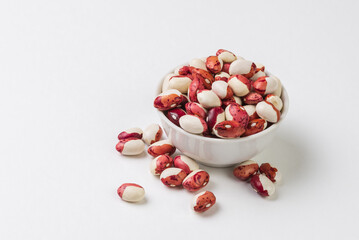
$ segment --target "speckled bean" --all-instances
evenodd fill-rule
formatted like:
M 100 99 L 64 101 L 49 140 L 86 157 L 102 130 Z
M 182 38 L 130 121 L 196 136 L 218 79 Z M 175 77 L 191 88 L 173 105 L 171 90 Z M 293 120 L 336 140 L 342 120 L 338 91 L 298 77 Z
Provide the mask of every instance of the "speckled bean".
M 256 174 L 259 168 L 258 164 L 255 162 L 251 160 L 247 160 L 243 162 L 242 162 L 233 169 L 233 175 L 239 179 L 243 181 L 245 181 L 247 180 L 255 174 Z
M 209 180 L 209 175 L 206 171 L 199 169 L 192 171 L 183 181 L 182 186 L 189 191 L 197 191 L 199 190 L 208 184 Z
M 183 170 L 179 168 L 175 168 L 171 167 L 172 168 L 168 168 L 163 171 L 160 176 L 160 181 L 161 179 L 162 183 L 169 187 L 174 187 L 181 186 L 183 181 L 187 175 L 184 170 Z
M 173 160 L 170 156 L 166 155 L 159 155 L 151 161 L 150 168 L 150 172 L 154 175 L 159 175 L 166 169 L 173 166 Z
M 192 207 L 195 212 L 199 212 L 200 213 L 204 212 L 211 208 L 216 202 L 216 198 L 215 196 L 212 192 L 208 191 L 204 191 L 195 195 L 192 202 Z
M 166 154 L 171 155 L 177 150 L 169 140 L 161 140 L 150 145 L 147 151 L 151 156 L 155 157 Z
M 282 178 L 282 176 L 280 172 L 279 172 L 277 168 L 272 167 L 269 163 L 262 163 L 259 169 L 261 173 L 266 175 L 272 182 L 280 182 Z

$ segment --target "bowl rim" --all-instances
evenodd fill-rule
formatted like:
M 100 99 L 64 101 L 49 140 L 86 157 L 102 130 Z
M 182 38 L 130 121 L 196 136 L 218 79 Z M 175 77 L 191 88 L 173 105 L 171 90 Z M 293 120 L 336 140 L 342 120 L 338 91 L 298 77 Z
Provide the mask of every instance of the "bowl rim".
M 273 131 L 278 128 L 278 127 L 283 121 L 286 117 L 289 107 L 289 101 L 288 94 L 285 88 L 281 82 L 282 91 L 280 97 L 283 101 L 283 108 L 281 112 L 281 116 L 278 122 L 273 124 L 269 127 L 258 133 L 249 136 L 236 138 L 215 138 L 207 137 L 200 135 L 190 133 L 186 131 L 180 127 L 171 122 L 165 115 L 161 110 L 156 109 L 161 119 L 166 122 L 169 126 L 182 133 L 188 136 L 199 140 L 203 140 L 211 142 L 231 142 L 236 143 L 248 141 L 259 138 Z M 165 75 L 160 82 L 159 86 L 156 91 L 157 95 L 162 92 L 162 84 L 167 75 L 174 72 L 175 69 Z M 273 75 L 270 72 L 266 71 L 264 72 L 269 76 Z M 284 101 L 283 99 L 284 96 Z

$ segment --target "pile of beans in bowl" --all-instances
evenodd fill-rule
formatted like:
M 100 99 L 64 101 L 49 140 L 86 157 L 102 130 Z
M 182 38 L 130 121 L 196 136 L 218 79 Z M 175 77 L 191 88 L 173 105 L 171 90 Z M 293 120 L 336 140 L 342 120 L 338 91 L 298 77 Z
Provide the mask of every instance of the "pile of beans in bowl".
M 177 67 L 174 72 L 167 75 L 163 81 L 162 92 L 154 99 L 154 107 L 164 112 L 169 120 L 189 133 L 202 135 L 206 137 L 221 138 L 236 138 L 249 136 L 260 132 L 279 121 L 283 104 L 281 97 L 282 87 L 280 80 L 273 75 L 266 73 L 264 65 L 247 60 L 224 49 L 219 49 L 214 56 L 210 56 L 206 58 L 196 58 L 190 61 L 188 65 Z

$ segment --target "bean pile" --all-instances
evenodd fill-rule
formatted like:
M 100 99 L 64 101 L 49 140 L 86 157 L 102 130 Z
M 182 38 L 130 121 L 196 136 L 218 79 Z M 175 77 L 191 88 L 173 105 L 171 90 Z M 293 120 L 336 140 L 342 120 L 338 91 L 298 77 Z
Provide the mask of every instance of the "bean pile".
M 226 50 L 220 49 L 215 56 L 191 60 L 188 65 L 177 67 L 174 72 L 165 77 L 162 86 L 162 92 L 154 99 L 154 107 L 163 112 L 171 122 L 190 133 L 215 138 L 236 138 L 249 136 L 260 132 L 279 121 L 283 104 L 281 97 L 282 86 L 280 80 L 276 77 L 267 73 L 264 66 L 245 59 Z M 171 156 L 176 152 L 176 148 L 168 139 L 162 140 L 163 130 L 158 124 L 151 124 L 143 131 L 139 128 L 132 128 L 122 132 L 118 136 L 119 141 L 116 146 L 116 150 L 123 155 L 138 155 L 144 152 L 147 144 L 147 153 L 153 157 L 149 169 L 152 174 L 159 177 L 160 181 L 166 186 L 172 188 L 180 187 L 192 192 L 197 192 L 208 184 L 210 177 L 208 173 L 200 168 L 194 160 L 184 155 Z M 254 190 L 264 198 L 275 194 L 275 183 L 281 180 L 281 173 L 267 162 L 260 165 L 252 160 L 247 160 L 234 167 L 233 175 L 240 180 L 249 182 Z M 143 187 L 135 183 L 124 183 L 117 190 L 118 195 L 124 200 L 130 202 L 139 202 L 145 197 L 145 191 Z M 216 202 L 216 196 L 211 191 L 203 191 L 193 196 L 192 209 L 197 212 L 204 212 L 211 208 Z
M 163 80 L 162 91 L 154 100 L 154 107 L 164 112 L 169 120 L 189 133 L 202 135 L 207 137 L 230 138 L 235 138 L 249 136 L 262 131 L 270 125 L 279 121 L 283 104 L 281 97 L 282 86 L 280 80 L 273 75 L 268 75 L 265 71 L 265 67 L 261 64 L 247 60 L 226 50 L 220 49 L 215 55 L 200 59 L 196 58 L 190 61 L 188 65 L 178 67 Z
M 208 173 L 200 168 L 198 164 L 192 159 L 184 155 L 178 155 L 174 157 L 170 157 L 175 153 L 176 149 L 169 140 L 161 140 L 163 132 L 161 127 L 157 124 L 152 124 L 143 131 L 139 128 L 132 128 L 122 132 L 118 136 L 119 141 L 115 148 L 123 155 L 136 155 L 141 154 L 145 149 L 144 141 L 148 146 L 147 153 L 153 157 L 149 168 L 151 173 L 159 178 L 164 185 L 171 188 L 181 187 L 191 192 L 196 192 L 202 189 L 208 184 L 210 177 Z M 233 175 L 240 180 L 249 182 L 254 190 L 263 197 L 272 196 L 275 192 L 275 184 L 281 180 L 281 175 L 279 171 L 268 163 L 264 163 L 260 165 L 252 160 L 247 160 L 234 167 L 233 171 Z M 118 195 L 124 200 L 130 202 L 137 202 L 142 200 L 145 196 L 145 191 L 143 187 L 135 183 L 124 183 L 117 190 Z M 192 203 L 192 209 L 197 212 L 204 212 L 211 208 L 216 202 L 216 197 L 211 191 L 203 191 L 194 196 Z
M 280 182 L 281 178 L 281 173 L 277 169 L 273 167 L 268 163 L 264 163 L 259 166 L 258 163 L 251 160 L 248 160 L 243 162 L 236 166 L 233 170 L 233 175 L 239 179 L 243 181 L 247 181 L 249 180 L 252 187 L 258 194 L 264 197 L 272 196 L 275 192 L 275 187 L 274 183 Z
M 152 124 L 143 131 L 139 128 L 132 128 L 122 132 L 118 136 L 119 141 L 116 147 L 117 151 L 124 155 L 140 155 L 145 149 L 145 143 L 149 146 L 147 150 L 148 154 L 155 158 L 150 162 L 150 172 L 154 175 L 158 176 L 164 185 L 171 188 L 178 187 L 182 187 L 191 192 L 197 192 L 207 185 L 209 181 L 209 175 L 206 171 L 199 169 L 199 165 L 192 159 L 184 155 L 178 155 L 173 158 L 170 156 L 175 153 L 176 149 L 169 140 L 161 140 L 163 133 L 162 128 L 157 124 Z M 118 195 L 124 200 L 130 202 L 137 202 L 142 200 L 145 196 L 145 191 L 143 187 L 135 183 L 124 183 L 117 190 Z M 216 203 L 216 197 L 211 191 L 205 191 L 195 195 L 192 204 L 192 209 L 197 212 L 204 212 L 211 208 Z

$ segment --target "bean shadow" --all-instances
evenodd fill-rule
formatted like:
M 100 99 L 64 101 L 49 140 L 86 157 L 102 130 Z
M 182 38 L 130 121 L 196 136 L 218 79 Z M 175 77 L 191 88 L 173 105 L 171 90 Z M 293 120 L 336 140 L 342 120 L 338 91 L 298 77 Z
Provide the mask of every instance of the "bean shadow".
M 303 133 L 295 130 L 296 128 L 285 126 L 287 128 L 279 129 L 277 135 L 269 145 L 260 153 L 251 159 L 261 164 L 262 163 L 268 162 L 282 173 L 282 181 L 276 184 L 278 185 L 287 184 L 294 184 L 294 181 L 300 181 L 301 177 L 306 176 L 310 170 L 310 165 L 308 162 L 309 157 L 308 154 L 308 149 L 306 144 L 310 142 Z M 221 168 L 215 168 L 206 166 L 202 166 L 211 172 L 215 172 L 215 174 L 225 175 L 232 180 L 237 181 L 245 185 L 249 183 L 237 179 L 233 175 L 233 167 Z M 273 196 L 274 200 L 277 196 Z
M 285 129 L 280 129 L 277 135 L 264 151 L 257 155 L 253 159 L 259 163 L 269 162 L 269 163 L 277 168 L 281 172 L 283 177 L 282 181 L 278 183 L 280 185 L 284 183 L 292 184 L 291 182 L 300 180 L 302 176 L 306 176 L 309 171 L 308 154 L 306 143 L 309 142 L 307 138 L 301 132 L 293 130 L 294 128 L 287 128 Z

